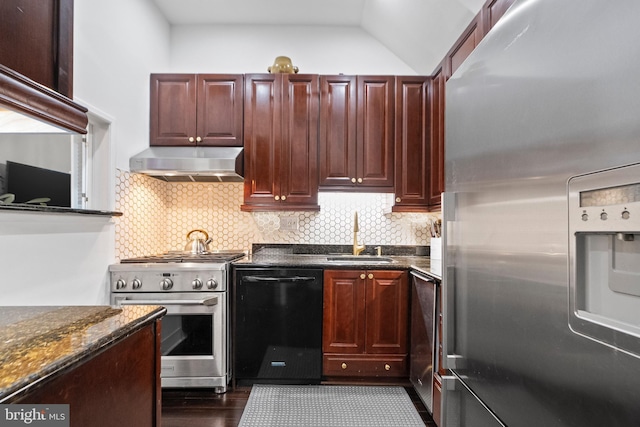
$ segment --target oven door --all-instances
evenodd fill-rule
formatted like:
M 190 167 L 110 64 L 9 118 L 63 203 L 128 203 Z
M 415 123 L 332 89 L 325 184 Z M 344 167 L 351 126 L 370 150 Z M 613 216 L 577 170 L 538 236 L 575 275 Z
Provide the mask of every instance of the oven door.
M 167 313 L 162 320 L 161 337 L 161 381 L 163 387 L 221 387 L 226 390 L 228 374 L 227 370 L 226 313 L 226 292 L 215 293 L 164 293 L 114 294 L 111 301 L 115 305 L 157 305 L 166 307 Z

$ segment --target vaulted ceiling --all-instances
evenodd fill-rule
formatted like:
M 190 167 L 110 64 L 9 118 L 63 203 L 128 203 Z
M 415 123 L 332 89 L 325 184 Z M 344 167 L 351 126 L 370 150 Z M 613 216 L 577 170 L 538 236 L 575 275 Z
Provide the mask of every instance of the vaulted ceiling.
M 205 24 L 250 25 L 297 25 L 320 26 L 345 26 L 360 27 L 385 46 L 417 72 L 423 74 L 430 73 L 449 48 L 480 9 L 485 0 L 179 0 L 153 0 L 171 25 Z

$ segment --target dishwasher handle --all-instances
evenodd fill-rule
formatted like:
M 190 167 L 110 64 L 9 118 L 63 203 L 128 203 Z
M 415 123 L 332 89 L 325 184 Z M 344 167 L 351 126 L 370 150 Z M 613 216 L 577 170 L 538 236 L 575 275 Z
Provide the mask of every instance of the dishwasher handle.
M 306 282 L 315 281 L 316 279 L 315 277 L 305 276 L 287 276 L 283 277 L 263 276 L 245 276 L 241 279 L 246 282 L 250 282 L 254 283 L 259 282 L 264 282 L 268 283 L 281 282 L 293 283 L 298 282 Z

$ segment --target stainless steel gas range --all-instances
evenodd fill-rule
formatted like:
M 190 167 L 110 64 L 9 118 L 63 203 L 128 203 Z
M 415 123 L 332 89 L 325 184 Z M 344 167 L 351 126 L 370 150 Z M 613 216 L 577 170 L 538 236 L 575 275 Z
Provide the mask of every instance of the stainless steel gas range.
M 110 265 L 111 304 L 116 306 L 125 305 L 159 305 L 167 308 L 167 313 L 162 322 L 161 357 L 161 387 L 193 387 L 214 388 L 217 393 L 225 393 L 230 380 L 228 302 L 229 265 L 232 260 L 242 258 L 245 253 L 237 252 L 216 252 L 200 254 L 182 253 L 177 252 L 145 257 L 121 260 L 120 264 Z

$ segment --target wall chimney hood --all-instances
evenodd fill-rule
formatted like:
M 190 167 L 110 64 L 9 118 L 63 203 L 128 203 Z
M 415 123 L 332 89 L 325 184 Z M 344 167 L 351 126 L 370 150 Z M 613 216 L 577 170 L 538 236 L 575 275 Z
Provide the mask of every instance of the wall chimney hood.
M 169 182 L 199 182 L 203 183 L 218 182 L 243 182 L 243 147 L 209 147 L 199 146 L 195 147 L 153 146 L 130 158 L 130 172 L 142 173 Z

